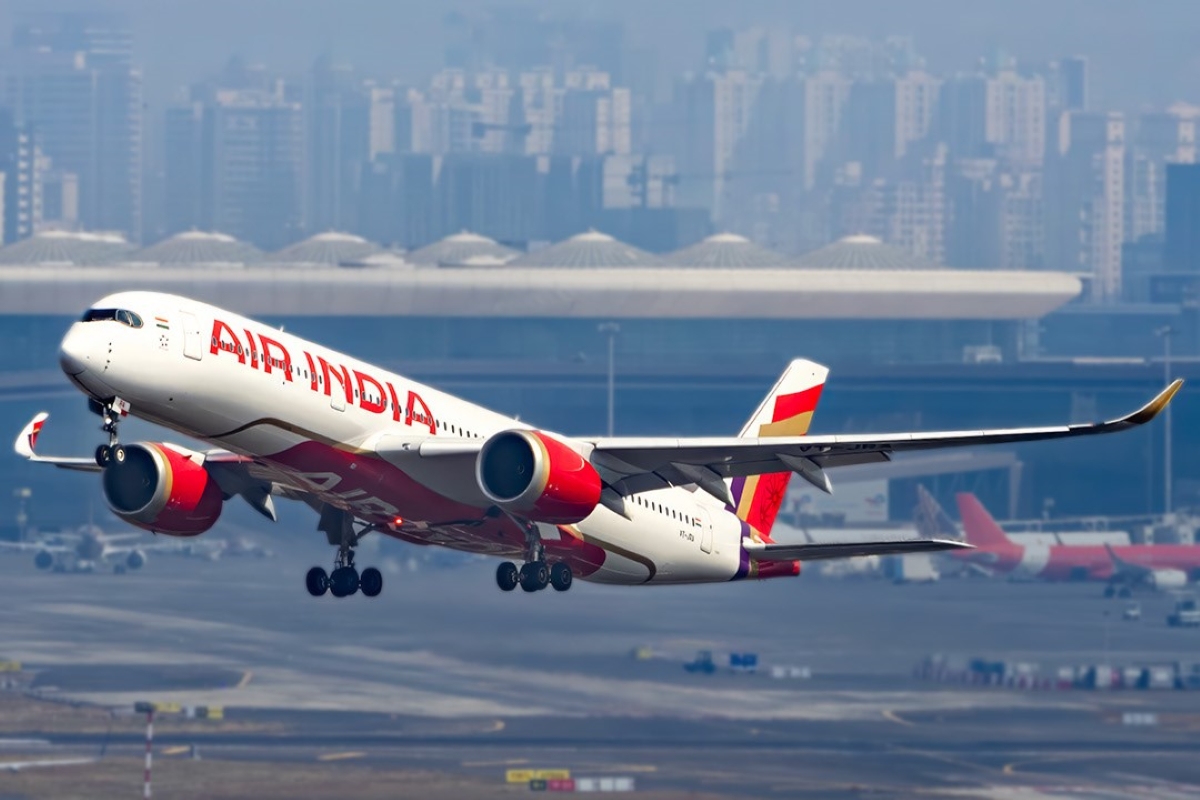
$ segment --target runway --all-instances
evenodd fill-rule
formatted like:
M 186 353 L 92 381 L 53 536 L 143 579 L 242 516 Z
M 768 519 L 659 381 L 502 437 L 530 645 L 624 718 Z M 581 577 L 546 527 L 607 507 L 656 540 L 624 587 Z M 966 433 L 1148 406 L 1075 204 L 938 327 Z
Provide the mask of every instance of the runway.
M 208 759 L 410 768 L 501 783 L 511 765 L 571 769 L 574 774 L 634 775 L 643 790 L 704 791 L 729 797 L 911 795 L 1006 797 L 1019 786 L 1046 796 L 1190 797 L 1200 790 L 1200 768 L 1193 756 L 1200 723 L 1200 692 L 1036 692 L 927 683 L 912 678 L 913 664 L 934 651 L 1036 662 L 1046 667 L 1104 660 L 1166 664 L 1197 657 L 1196 633 L 1166 628 L 1167 597 L 1144 598 L 1141 623 L 1121 622 L 1122 601 L 1102 600 L 1098 585 L 1024 585 L 968 580 L 918 586 L 799 579 L 724 586 L 624 589 L 578 584 L 569 594 L 503 595 L 493 586 L 491 561 L 417 573 L 396 569 L 408 551 L 394 547 L 362 561 L 384 564 L 386 586 L 381 598 L 309 599 L 302 587 L 303 569 L 329 557 L 314 534 L 273 540 L 281 559 L 216 562 L 156 559 L 137 575 L 50 575 L 35 573 L 20 558 L 0 560 L 0 577 L 14 600 L 0 609 L 5 641 L 0 656 L 18 659 L 37 672 L 35 688 L 51 697 L 121 708 L 143 699 L 225 707 L 225 725 L 179 727 L 164 716 L 157 739 L 163 748 L 196 745 Z M 700 649 L 758 652 L 764 665 L 803 665 L 813 669 L 813 680 L 773 680 L 765 675 L 685 674 L 680 664 Z M 54 744 L 77 752 L 100 745 L 102 731 L 52 733 Z M 117 758 L 143 747 L 135 727 L 114 732 L 110 750 Z M 1156 711 L 1159 725 L 1135 728 L 1120 723 L 1124 711 Z M 629 655 L 637 647 L 651 648 L 660 658 L 640 662 Z

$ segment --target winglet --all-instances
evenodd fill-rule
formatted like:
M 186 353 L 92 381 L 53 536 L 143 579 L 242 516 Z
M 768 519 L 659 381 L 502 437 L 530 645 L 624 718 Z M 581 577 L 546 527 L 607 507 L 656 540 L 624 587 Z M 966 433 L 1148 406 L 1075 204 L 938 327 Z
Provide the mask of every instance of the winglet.
M 38 412 L 22 430 L 14 443 L 14 450 L 17 454 L 26 459 L 35 459 L 35 449 L 37 440 L 44 425 L 49 416 L 48 412 Z
M 1176 379 L 1149 402 L 1141 408 L 1118 421 L 1136 426 L 1144 424 L 1154 419 L 1168 405 L 1185 382 L 1181 379 Z

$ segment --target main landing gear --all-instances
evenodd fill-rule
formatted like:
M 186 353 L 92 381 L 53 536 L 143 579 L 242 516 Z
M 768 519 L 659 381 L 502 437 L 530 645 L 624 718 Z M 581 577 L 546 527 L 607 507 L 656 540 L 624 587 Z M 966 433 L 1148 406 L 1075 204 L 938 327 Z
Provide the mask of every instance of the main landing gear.
M 343 512 L 336 512 L 341 530 L 341 536 L 333 570 L 329 573 L 319 566 L 311 567 L 306 576 L 306 588 L 310 595 L 317 597 L 324 595 L 327 591 L 334 597 L 347 597 L 359 592 L 368 597 L 376 597 L 381 593 L 383 585 L 382 573 L 376 568 L 369 567 L 359 572 L 355 565 L 355 547 L 362 537 L 373 530 L 375 526 L 368 526 L 360 531 L 354 531 L 351 517 Z M 328 531 L 326 524 L 326 514 L 322 515 L 322 529 Z
M 519 568 L 512 562 L 505 561 L 499 565 L 496 572 L 496 581 L 499 588 L 506 592 L 512 591 L 519 585 L 523 591 L 530 593 L 540 591 L 549 586 L 560 592 L 569 590 L 573 582 L 573 571 L 566 562 L 557 562 L 552 566 L 548 566 L 545 559 L 545 550 L 535 525 L 528 522 L 523 523 L 526 539 L 525 556 L 526 562 Z

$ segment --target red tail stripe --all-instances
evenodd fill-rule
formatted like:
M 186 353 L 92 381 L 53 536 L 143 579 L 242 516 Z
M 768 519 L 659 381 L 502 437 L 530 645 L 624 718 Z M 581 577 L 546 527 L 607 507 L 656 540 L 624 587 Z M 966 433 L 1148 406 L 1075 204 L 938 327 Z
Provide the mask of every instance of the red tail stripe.
M 797 416 L 801 414 L 815 411 L 824 385 L 818 385 L 802 391 L 786 395 L 780 395 L 776 399 L 773 411 L 772 422 L 777 422 Z

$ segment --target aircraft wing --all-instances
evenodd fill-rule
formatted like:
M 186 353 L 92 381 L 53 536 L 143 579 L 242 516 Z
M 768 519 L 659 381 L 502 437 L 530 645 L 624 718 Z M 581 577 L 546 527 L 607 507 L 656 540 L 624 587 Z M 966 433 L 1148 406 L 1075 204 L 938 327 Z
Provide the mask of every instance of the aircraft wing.
M 793 471 L 822 491 L 831 492 L 831 484 L 825 470 L 834 467 L 890 460 L 894 453 L 951 447 L 1035 441 L 1112 433 L 1143 425 L 1159 414 L 1180 388 L 1183 380 L 1176 380 L 1140 409 L 1119 418 L 1102 422 L 1046 427 L 913 433 L 893 433 L 766 438 L 609 438 L 590 440 L 594 449 L 590 458 L 610 486 L 623 495 L 682 481 L 669 476 L 701 474 L 715 479 Z
M 13 552 L 34 552 L 65 553 L 74 552 L 74 548 L 63 545 L 47 545 L 34 542 L 0 542 L 0 551 Z
M 201 453 L 204 465 L 208 468 L 225 494 L 242 496 L 252 508 L 273 521 L 277 519 L 272 497 L 273 493 L 296 497 L 300 493 L 295 488 L 275 484 L 267 473 L 251 459 L 223 449 L 212 449 Z M 43 456 L 35 451 L 37 440 L 49 416 L 48 412 L 40 412 L 23 428 L 14 443 L 15 453 L 30 462 L 50 464 L 60 468 L 89 472 L 103 471 L 93 457 Z
M 901 539 L 876 541 L 827 543 L 778 544 L 748 543 L 744 546 L 751 557 L 761 561 L 809 561 L 863 556 L 926 553 L 959 549 L 972 549 L 971 545 L 957 540 L 945 539 Z
M 96 763 L 97 758 L 68 758 L 66 759 L 50 759 L 19 761 L 0 761 L 0 771 L 17 772 L 33 768 L 39 768 L 78 765 Z

